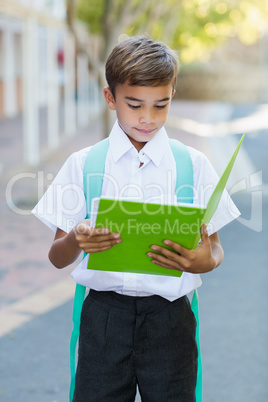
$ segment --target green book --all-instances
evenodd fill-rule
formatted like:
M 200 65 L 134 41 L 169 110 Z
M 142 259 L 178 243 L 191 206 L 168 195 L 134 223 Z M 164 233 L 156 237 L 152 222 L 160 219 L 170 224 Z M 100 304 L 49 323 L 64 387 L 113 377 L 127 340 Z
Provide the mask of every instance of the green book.
M 98 270 L 160 275 L 181 277 L 182 273 L 174 270 L 169 270 L 152 263 L 150 258 L 147 255 L 152 244 L 157 244 L 163 246 L 163 240 L 168 239 L 174 241 L 189 249 L 194 249 L 198 244 L 200 240 L 200 229 L 203 223 L 208 224 L 217 208 L 244 137 L 245 133 L 240 140 L 238 145 L 211 196 L 206 208 L 200 208 L 190 204 L 168 205 L 118 200 L 103 198 L 93 200 L 98 207 L 95 225 L 96 228 L 109 228 L 111 232 L 118 232 L 121 236 L 122 242 L 103 252 L 90 254 L 88 265 L 88 269 Z

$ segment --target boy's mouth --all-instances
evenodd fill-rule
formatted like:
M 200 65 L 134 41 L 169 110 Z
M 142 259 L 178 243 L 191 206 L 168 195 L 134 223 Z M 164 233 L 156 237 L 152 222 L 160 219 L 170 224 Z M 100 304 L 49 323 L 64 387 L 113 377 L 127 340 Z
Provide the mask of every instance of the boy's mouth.
M 146 131 L 146 129 L 142 129 L 136 128 L 136 129 L 140 134 L 144 134 L 146 135 L 150 134 L 155 131 L 155 128 L 151 129 L 147 129 Z

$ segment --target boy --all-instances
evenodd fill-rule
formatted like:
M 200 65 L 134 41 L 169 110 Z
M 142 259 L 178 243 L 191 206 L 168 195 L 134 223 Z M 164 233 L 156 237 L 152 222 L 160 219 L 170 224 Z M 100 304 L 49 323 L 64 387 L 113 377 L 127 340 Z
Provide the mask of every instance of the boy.
M 225 193 L 209 226 L 210 233 L 204 224 L 201 229 L 201 242 L 195 250 L 188 250 L 166 238 L 164 242 L 168 249 L 158 244 L 152 245 L 148 255 L 152 262 L 165 268 L 183 271 L 181 278 L 176 277 L 87 270 L 87 257 L 75 270 L 72 275 L 76 282 L 89 287 L 90 291 L 84 303 L 81 318 L 78 362 L 74 398 L 74 402 L 127 402 L 134 401 L 137 384 L 144 402 L 186 402 L 195 401 L 195 391 L 197 367 L 197 350 L 195 338 L 196 324 L 187 295 L 201 285 L 200 273 L 208 272 L 219 266 L 223 258 L 223 251 L 216 231 L 239 215 L 229 196 Z M 104 89 L 104 96 L 109 108 L 116 112 L 117 120 L 110 134 L 102 188 L 102 196 L 139 201 L 167 203 L 174 195 L 176 179 L 176 165 L 164 126 L 175 90 L 178 67 L 177 55 L 165 45 L 142 36 L 127 39 L 116 46 L 107 60 L 106 73 L 108 87 Z M 49 260 L 58 268 L 63 268 L 75 261 L 82 250 L 86 253 L 102 252 L 121 243 L 120 233 L 110 233 L 109 228 L 93 229 L 87 219 L 83 185 L 83 167 L 89 148 L 71 155 L 33 212 L 57 233 L 49 253 Z M 204 155 L 188 147 L 193 166 L 193 189 L 195 203 L 206 204 L 218 180 L 217 176 Z

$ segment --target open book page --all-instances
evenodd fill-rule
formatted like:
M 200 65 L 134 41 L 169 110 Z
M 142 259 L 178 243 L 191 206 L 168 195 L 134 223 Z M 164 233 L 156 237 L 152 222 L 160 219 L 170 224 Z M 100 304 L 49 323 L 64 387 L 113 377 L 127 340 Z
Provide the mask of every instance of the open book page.
M 243 134 L 229 162 L 219 180 L 217 185 L 214 190 L 209 200 L 204 218 L 204 223 L 208 224 L 209 223 L 217 208 L 223 193 L 232 169 L 238 153 L 244 139 L 245 134 Z

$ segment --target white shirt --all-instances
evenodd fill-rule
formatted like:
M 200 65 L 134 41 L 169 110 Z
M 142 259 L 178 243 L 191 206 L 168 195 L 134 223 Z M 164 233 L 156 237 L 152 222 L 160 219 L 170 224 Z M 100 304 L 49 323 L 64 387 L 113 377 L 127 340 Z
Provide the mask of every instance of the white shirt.
M 168 142 L 168 138 L 164 127 L 138 152 L 132 144 L 117 122 L 116 122 L 110 134 L 110 144 L 107 155 L 102 191 L 102 196 L 110 198 L 159 203 L 175 203 L 174 195 L 176 180 L 176 164 Z M 86 148 L 73 154 L 68 158 L 51 185 L 32 212 L 42 221 L 53 230 L 56 231 L 57 227 L 68 233 L 72 228 L 86 217 L 86 206 L 83 185 L 83 172 L 85 160 L 90 148 Z M 201 285 L 201 279 L 199 275 L 184 272 L 180 278 L 167 276 L 87 270 L 88 255 L 72 273 L 73 280 L 78 283 L 96 290 L 114 291 L 125 295 L 142 296 L 156 294 L 166 298 L 171 301 L 189 293 Z M 187 146 L 193 163 L 193 187 L 194 203 L 205 207 L 218 181 L 218 177 L 207 158 L 200 152 Z M 239 212 L 225 190 L 218 207 L 208 227 L 209 236 L 239 216 Z

